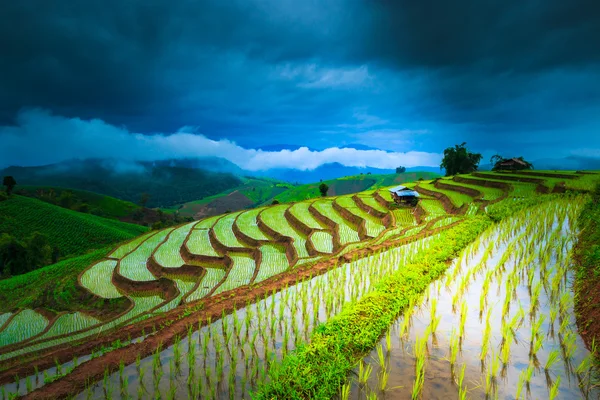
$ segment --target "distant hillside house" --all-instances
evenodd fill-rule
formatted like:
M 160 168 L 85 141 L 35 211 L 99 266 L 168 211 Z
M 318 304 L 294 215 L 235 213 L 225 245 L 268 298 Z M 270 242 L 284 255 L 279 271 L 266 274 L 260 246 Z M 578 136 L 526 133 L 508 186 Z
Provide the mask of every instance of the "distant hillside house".
M 496 169 L 499 170 L 509 170 L 513 171 L 516 170 L 527 169 L 529 164 L 517 158 L 513 158 L 504 161 L 498 164 Z
M 401 185 L 390 189 L 389 190 L 393 199 L 394 199 L 395 203 L 402 205 L 409 205 L 414 206 L 418 203 L 419 193 L 411 189 Z

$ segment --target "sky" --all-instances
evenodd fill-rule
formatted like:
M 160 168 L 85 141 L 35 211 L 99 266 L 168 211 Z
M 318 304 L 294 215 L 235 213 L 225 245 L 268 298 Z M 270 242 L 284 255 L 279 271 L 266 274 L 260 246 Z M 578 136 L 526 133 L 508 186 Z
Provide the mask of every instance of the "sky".
M 346 165 L 379 167 L 439 165 L 444 148 L 464 142 L 487 159 L 494 154 L 531 158 L 556 158 L 572 155 L 600 157 L 600 2 L 593 0 L 535 0 L 525 3 L 494 0 L 421 1 L 363 0 L 220 0 L 191 1 L 142 0 L 23 0 L 0 2 L 0 165 L 38 165 L 79 157 L 113 157 L 143 160 L 218 155 L 250 170 L 284 167 L 310 169 L 331 161 Z M 294 151 L 264 151 L 256 149 L 275 144 L 307 146 Z M 348 144 L 365 145 L 378 150 L 339 149 Z

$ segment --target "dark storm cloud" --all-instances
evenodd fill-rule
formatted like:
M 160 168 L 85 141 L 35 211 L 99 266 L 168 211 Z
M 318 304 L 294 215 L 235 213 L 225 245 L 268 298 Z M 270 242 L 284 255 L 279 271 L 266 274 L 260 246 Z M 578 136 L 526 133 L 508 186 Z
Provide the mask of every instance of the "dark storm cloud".
M 515 2 L 462 0 L 451 2 L 436 1 L 282 0 L 141 1 L 101 0 L 19 0 L 0 3 L 0 125 L 14 124 L 19 108 L 38 107 L 69 118 L 98 118 L 113 126 L 125 125 L 129 132 L 174 132 L 183 125 L 197 126 L 200 133 L 212 139 L 229 138 L 247 146 L 269 143 L 297 143 L 320 147 L 359 141 L 400 151 L 413 150 L 439 152 L 440 147 L 466 140 L 482 151 L 508 151 L 520 145 L 553 148 L 560 137 L 569 136 L 573 148 L 600 147 L 600 139 L 590 136 L 600 125 L 596 117 L 600 112 L 600 3 L 588 0 Z

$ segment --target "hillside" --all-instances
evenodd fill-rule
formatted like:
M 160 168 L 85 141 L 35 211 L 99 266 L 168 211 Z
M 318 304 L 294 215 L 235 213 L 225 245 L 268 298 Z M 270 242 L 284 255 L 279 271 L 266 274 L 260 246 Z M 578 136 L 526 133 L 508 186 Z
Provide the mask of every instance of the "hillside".
M 96 249 L 127 240 L 146 232 L 148 228 L 101 217 L 82 213 L 66 209 L 35 199 L 17 195 L 13 195 L 12 197 L 0 203 L 0 234 L 5 233 L 9 234 L 18 240 L 24 240 L 35 232 L 39 232 L 47 237 L 50 246 L 57 247 L 61 258 L 83 254 L 92 249 Z
M 431 172 L 420 172 L 407 172 L 400 174 L 365 174 L 350 176 L 322 181 L 329 186 L 328 196 L 344 195 L 387 186 L 391 186 L 407 182 L 415 181 L 421 178 L 428 180 L 441 176 L 439 174 Z M 293 187 L 280 194 L 273 198 L 281 203 L 298 201 L 320 197 L 320 193 L 318 188 L 321 182 L 317 182 Z
M 435 180 L 416 181 L 408 184 L 422 195 L 416 208 L 395 205 L 387 188 L 369 190 L 350 195 L 339 195 L 228 213 L 148 233 L 120 245 L 110 252 L 99 251 L 0 282 L 0 362 L 0 384 L 13 382 L 17 371 L 23 376 L 70 363 L 74 357 L 89 355 L 92 350 L 144 336 L 144 341 L 111 348 L 109 354 L 99 353 L 72 372 L 64 366 L 64 375 L 48 372 L 57 382 L 27 390 L 27 398 L 65 397 L 83 389 L 89 375 L 105 383 L 125 368 L 130 371 L 138 360 L 170 356 L 183 365 L 182 371 L 195 370 L 196 357 L 181 360 L 181 339 L 198 333 L 208 353 L 194 350 L 193 356 L 208 357 L 211 364 L 238 365 L 245 377 L 256 373 L 243 366 L 244 347 L 251 349 L 256 339 L 280 360 L 343 309 L 354 306 L 366 294 L 378 289 L 392 273 L 408 274 L 389 297 L 423 293 L 431 277 L 438 277 L 465 246 L 492 225 L 520 212 L 516 221 L 504 223 L 506 230 L 498 237 L 510 236 L 521 243 L 505 246 L 504 269 L 493 267 L 489 272 L 508 270 L 510 253 L 528 265 L 542 264 L 550 272 L 549 257 L 542 263 L 531 263 L 523 252 L 538 244 L 535 260 L 548 253 L 548 246 L 561 250 L 569 241 L 558 237 L 573 225 L 574 211 L 585 199 L 577 193 L 568 193 L 556 178 L 570 181 L 569 187 L 584 191 L 599 179 L 596 174 L 534 172 L 525 175 L 476 173 Z M 377 321 L 365 350 L 374 346 L 400 311 L 373 302 L 366 323 L 381 317 L 382 309 L 388 322 Z M 352 185 L 365 180 L 371 187 L 397 185 L 402 176 L 367 176 L 350 179 Z M 487 229 L 480 254 L 496 251 L 498 238 Z M 538 220 L 543 239 L 533 230 L 516 231 L 514 225 Z M 82 236 L 73 230 L 81 221 L 70 220 L 66 225 L 53 224 L 51 231 L 70 230 L 70 236 Z M 12 201 L 12 214 L 18 205 L 41 204 L 47 207 L 56 207 L 17 195 Z M 509 276 L 508 281 L 552 274 L 520 274 L 516 268 Z M 467 284 L 477 272 L 471 271 L 457 282 L 451 274 L 445 282 Z M 251 350 L 254 363 L 264 362 L 271 355 Z M 204 388 L 220 377 L 208 371 L 202 383 Z M 347 328 L 327 330 L 330 335 L 352 331 Z M 543 282 L 536 282 L 531 293 L 541 293 Z M 455 299 L 443 299 L 438 306 L 450 307 Z M 564 285 L 562 275 L 547 285 Z M 486 257 L 493 263 L 501 258 L 489 253 Z M 568 300 L 560 286 L 555 295 Z M 237 383 L 240 377 L 230 373 L 230 382 Z M 533 218 L 528 208 L 539 205 Z M 219 397 L 227 397 L 227 388 L 221 389 Z M 553 225 L 557 212 L 562 222 Z M 223 359 L 226 347 L 233 354 Z M 419 291 L 406 290 L 418 283 Z M 466 314 L 466 302 L 463 298 L 462 315 Z M 284 346 L 274 347 L 283 336 Z M 414 260 L 425 263 L 418 270 Z M 512 300 L 512 286 L 505 297 Z M 471 254 L 460 259 L 479 259 Z M 153 367 L 142 361 L 147 372 Z M 364 323 L 350 319 L 349 325 Z M 476 269 L 486 262 L 476 262 Z M 90 393 L 96 389 L 91 381 Z
M 50 186 L 84 190 L 113 197 L 131 202 L 138 203 L 145 192 L 149 195 L 147 207 L 169 207 L 220 193 L 238 186 L 243 183 L 238 177 L 230 173 L 215 172 L 196 168 L 133 162 L 125 164 L 114 160 L 75 160 L 51 165 L 35 167 L 10 167 L 0 171 L 0 176 L 11 175 L 16 179 L 18 185 L 43 186 Z
M 263 203 L 268 203 L 277 195 L 293 187 L 293 185 L 284 182 L 269 178 L 241 177 L 242 185 L 236 187 L 215 195 L 186 203 L 176 207 L 165 209 L 168 213 L 177 211 L 180 216 L 185 217 L 193 217 L 197 219 L 220 214 L 231 211 L 235 211 L 254 207 Z

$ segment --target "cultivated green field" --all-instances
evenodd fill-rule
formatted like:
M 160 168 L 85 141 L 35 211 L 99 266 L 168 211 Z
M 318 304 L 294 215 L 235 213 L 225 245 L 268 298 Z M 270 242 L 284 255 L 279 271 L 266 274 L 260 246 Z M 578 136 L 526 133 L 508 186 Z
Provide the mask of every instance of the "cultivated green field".
M 53 387 L 50 381 L 66 382 L 74 364 L 96 378 L 79 384 L 90 391 L 79 395 L 106 398 L 114 390 L 127 398 L 146 395 L 176 398 L 192 393 L 194 397 L 248 397 L 249 390 L 257 390 L 257 398 L 294 398 L 291 393 L 303 393 L 297 398 L 310 398 L 309 393 L 340 391 L 357 356 L 371 350 L 384 330 L 411 301 L 448 267 L 448 263 L 495 221 L 501 221 L 530 206 L 551 203 L 557 218 L 574 230 L 573 214 L 585 198 L 580 194 L 537 194 L 535 184 L 512 181 L 499 174 L 465 175 L 472 183 L 441 179 L 449 185 L 477 190 L 484 195 L 478 200 L 457 191 L 436 188 L 432 182 L 420 181 L 414 186 L 438 193 L 435 198 L 423 195 L 417 208 L 395 205 L 387 189 L 398 184 L 397 177 L 363 176 L 376 181 L 357 196 L 339 195 L 229 213 L 153 232 L 138 227 L 64 210 L 33 199 L 17 196 L 0 203 L 0 208 L 15 216 L 17 205 L 27 207 L 38 219 L 44 211 L 58 214 L 49 228 L 27 214 L 0 223 L 3 229 L 21 233 L 33 226 L 54 235 L 54 240 L 84 252 L 92 243 L 103 248 L 26 274 L 0 281 L 0 383 L 5 393 L 38 396 Z M 298 354 L 323 388 L 309 392 L 289 353 L 305 342 Z M 534 236 L 550 235 L 552 223 L 536 210 L 536 225 L 529 228 Z M 587 188 L 594 175 L 573 174 L 570 188 Z M 355 353 L 346 353 L 326 340 L 343 337 Z M 140 375 L 145 368 L 149 375 L 130 382 L 123 378 L 132 373 Z M 557 185 L 556 178 L 536 175 L 548 187 Z M 45 372 L 47 379 L 32 385 L 33 374 Z M 567 214 L 558 209 L 571 200 L 574 205 Z M 363 312 L 373 317 L 373 325 L 358 318 Z M 535 263 L 543 249 L 521 263 Z M 106 350 L 94 355 L 87 343 Z M 342 380 L 323 382 L 329 372 Z M 493 182 L 507 182 L 503 189 L 493 187 Z M 558 247 L 560 231 L 552 227 Z M 287 387 L 291 381 L 301 382 L 299 387 Z M 342 368 L 333 373 L 325 364 Z M 444 204 L 456 206 L 447 214 Z M 511 238 L 528 233 L 513 231 Z M 193 367 L 208 360 L 205 368 Z M 184 384 L 175 384 L 182 373 Z M 178 370 L 186 357 L 188 366 Z M 23 371 L 14 383 L 16 370 Z M 272 373 L 263 366 L 273 364 Z M 82 244 L 71 244 L 76 237 Z M 361 332 L 368 332 L 362 343 Z M 72 357 L 86 358 L 81 363 Z

